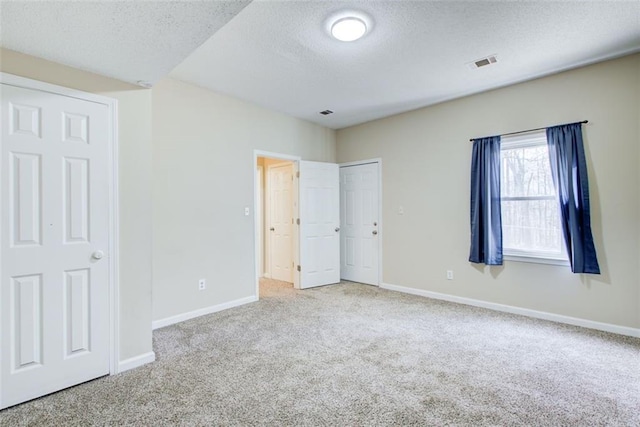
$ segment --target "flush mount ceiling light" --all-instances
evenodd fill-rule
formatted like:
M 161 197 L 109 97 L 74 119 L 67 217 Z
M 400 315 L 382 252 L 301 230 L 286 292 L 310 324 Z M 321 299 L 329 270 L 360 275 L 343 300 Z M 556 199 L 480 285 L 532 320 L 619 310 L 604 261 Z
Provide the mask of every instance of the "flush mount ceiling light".
M 364 36 L 367 31 L 367 25 L 362 19 L 355 17 L 345 17 L 334 22 L 331 27 L 331 33 L 334 38 L 341 41 L 349 42 L 357 40 Z

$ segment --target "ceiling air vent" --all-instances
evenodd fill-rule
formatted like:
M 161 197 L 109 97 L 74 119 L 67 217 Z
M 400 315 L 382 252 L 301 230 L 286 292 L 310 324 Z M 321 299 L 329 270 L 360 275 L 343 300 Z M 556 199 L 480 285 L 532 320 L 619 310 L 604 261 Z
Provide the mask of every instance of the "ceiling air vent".
M 481 58 L 471 62 L 467 64 L 468 67 L 472 69 L 476 69 L 497 63 L 497 55 L 491 55 L 484 58 Z
M 333 113 L 333 111 L 329 110 L 326 110 L 322 111 L 318 114 L 325 115 L 329 115 Z

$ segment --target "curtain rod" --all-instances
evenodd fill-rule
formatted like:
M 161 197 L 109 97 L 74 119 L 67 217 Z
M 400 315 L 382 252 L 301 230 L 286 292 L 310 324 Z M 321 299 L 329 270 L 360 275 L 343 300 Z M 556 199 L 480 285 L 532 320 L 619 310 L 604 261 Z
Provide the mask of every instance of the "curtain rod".
M 530 132 L 534 131 L 547 129 L 547 127 L 540 127 L 542 128 L 537 128 L 519 131 L 513 132 L 497 135 L 495 136 L 506 136 L 513 135 Z M 570 124 L 579 123 L 584 124 L 588 123 L 588 120 L 583 120 L 583 121 L 568 123 L 560 125 L 550 126 L 549 127 L 561 126 Z M 472 142 L 476 139 L 481 139 L 479 138 L 473 138 L 468 141 Z

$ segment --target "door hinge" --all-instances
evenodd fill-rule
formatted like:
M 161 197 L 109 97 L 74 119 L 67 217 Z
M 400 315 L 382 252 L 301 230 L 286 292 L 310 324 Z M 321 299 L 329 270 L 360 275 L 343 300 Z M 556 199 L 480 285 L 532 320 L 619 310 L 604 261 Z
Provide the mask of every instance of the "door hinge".
M 298 172 L 300 171 L 296 172 L 296 177 L 299 178 L 300 178 L 300 172 Z
M 298 226 L 299 224 L 300 226 L 300 218 L 297 218 L 297 222 L 296 220 Z
M 299 264 L 297 267 L 297 271 L 300 272 L 301 271 L 301 267 Z

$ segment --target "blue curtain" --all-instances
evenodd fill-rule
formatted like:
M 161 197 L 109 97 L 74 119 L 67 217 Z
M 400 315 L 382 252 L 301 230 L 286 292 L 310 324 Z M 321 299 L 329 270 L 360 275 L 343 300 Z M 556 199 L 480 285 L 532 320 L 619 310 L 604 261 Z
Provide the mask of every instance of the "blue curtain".
M 546 132 L 553 180 L 559 200 L 564 239 L 571 264 L 571 268 L 574 273 L 583 273 L 600 274 L 590 223 L 590 206 L 586 159 L 583 144 L 581 123 L 575 123 L 547 128 Z
M 469 261 L 475 263 L 483 263 L 487 265 L 503 265 L 500 185 L 500 136 L 481 138 L 473 140 L 471 172 L 471 207 L 470 211 L 471 243 Z

